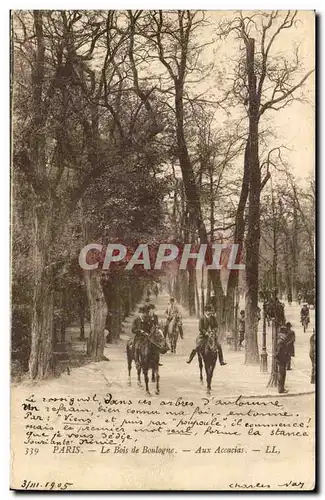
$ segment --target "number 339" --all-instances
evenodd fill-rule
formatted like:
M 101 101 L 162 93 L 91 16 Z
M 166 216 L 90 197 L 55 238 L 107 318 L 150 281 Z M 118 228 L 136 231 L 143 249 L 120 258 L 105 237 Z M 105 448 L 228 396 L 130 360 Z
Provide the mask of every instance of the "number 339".
M 25 455 L 37 455 L 39 451 L 39 449 L 37 448 L 26 448 L 25 453 Z

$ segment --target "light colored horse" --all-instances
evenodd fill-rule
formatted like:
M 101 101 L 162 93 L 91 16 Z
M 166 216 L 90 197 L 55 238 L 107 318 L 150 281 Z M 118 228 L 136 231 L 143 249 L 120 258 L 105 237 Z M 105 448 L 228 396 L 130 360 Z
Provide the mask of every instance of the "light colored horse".
M 171 353 L 176 353 L 176 349 L 178 338 L 179 332 L 178 323 L 177 319 L 178 320 L 177 316 L 174 316 L 170 321 L 168 325 L 168 328 L 167 333 L 170 345 Z

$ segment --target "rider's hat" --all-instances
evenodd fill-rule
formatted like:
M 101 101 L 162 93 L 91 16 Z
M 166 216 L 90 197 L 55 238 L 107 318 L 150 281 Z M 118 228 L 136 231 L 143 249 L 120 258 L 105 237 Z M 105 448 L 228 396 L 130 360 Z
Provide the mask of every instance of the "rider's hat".
M 280 333 L 287 333 L 287 329 L 286 326 L 281 326 L 279 332 Z
M 213 311 L 213 310 L 212 306 L 208 304 L 208 305 L 205 306 L 205 311 Z
M 288 328 L 291 328 L 292 326 L 293 325 L 289 322 L 287 322 L 285 326 Z

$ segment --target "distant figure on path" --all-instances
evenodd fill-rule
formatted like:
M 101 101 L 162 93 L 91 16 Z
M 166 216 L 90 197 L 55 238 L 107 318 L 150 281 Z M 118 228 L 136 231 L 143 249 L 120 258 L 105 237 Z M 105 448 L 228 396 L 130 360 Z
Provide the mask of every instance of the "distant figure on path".
M 310 315 L 309 308 L 307 303 L 304 303 L 302 309 L 301 307 L 300 317 L 301 323 L 304 329 L 304 333 L 307 330 L 309 322 L 310 322 Z
M 278 367 L 278 393 L 284 393 L 289 392 L 285 388 L 286 373 L 286 369 L 288 362 L 290 358 L 290 350 L 288 342 L 288 331 L 285 326 L 281 326 L 280 329 L 276 349 L 276 354 L 275 356 Z
M 179 309 L 173 297 L 170 297 L 169 305 L 168 306 L 165 313 L 166 315 L 166 319 L 167 319 L 165 327 L 165 336 L 167 335 L 168 329 L 170 323 L 174 318 L 176 319 L 176 323 L 175 328 L 178 328 L 181 339 L 183 339 L 182 319 L 181 316 Z

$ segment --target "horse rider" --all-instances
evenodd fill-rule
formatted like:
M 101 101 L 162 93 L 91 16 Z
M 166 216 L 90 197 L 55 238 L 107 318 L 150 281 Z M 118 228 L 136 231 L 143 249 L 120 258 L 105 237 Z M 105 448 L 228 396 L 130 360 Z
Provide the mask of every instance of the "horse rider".
M 308 320 L 308 324 L 310 321 L 310 315 L 309 308 L 307 303 L 304 303 L 301 309 L 300 314 L 300 318 L 302 325 L 306 317 Z
M 155 310 L 155 305 L 151 303 L 148 305 L 149 309 L 149 316 L 152 322 L 153 327 L 154 326 L 158 326 L 159 322 L 157 314 L 153 311 Z
M 138 311 L 139 312 L 138 316 L 134 319 L 131 332 L 135 335 L 134 340 L 134 344 L 141 339 L 143 335 L 148 336 L 152 325 L 152 321 L 150 317 L 150 307 L 146 304 L 145 306 L 141 306 Z
M 132 332 L 135 336 L 133 341 L 134 351 L 139 350 L 141 345 L 141 341 L 145 336 L 148 337 L 154 325 L 158 324 L 158 319 L 157 315 L 153 313 L 153 308 L 156 307 L 152 304 L 147 304 L 140 307 L 138 311 L 139 311 L 139 315 L 134 319 L 132 326 Z M 159 367 L 163 365 L 159 363 Z
M 198 350 L 203 347 L 208 338 L 210 331 L 218 330 L 218 326 L 216 318 L 213 309 L 211 305 L 206 305 L 204 315 L 200 317 L 199 324 L 199 334 L 196 339 L 196 348 L 191 351 L 188 362 L 186 363 L 190 364 Z M 217 339 L 217 348 L 219 360 L 221 366 L 228 364 L 224 362 L 223 353 L 221 345 Z
M 182 322 L 181 313 L 180 315 L 179 309 L 173 297 L 171 297 L 167 308 L 165 313 L 167 318 L 165 328 L 165 335 L 166 337 L 168 331 L 168 327 L 171 321 L 176 317 L 176 321 L 175 328 L 178 326 L 181 339 L 185 338 L 184 337 L 183 335 Z
M 285 326 L 281 326 L 280 329 L 277 341 L 275 358 L 278 366 L 278 393 L 284 393 L 289 392 L 285 389 L 286 369 L 287 365 L 290 358 L 290 349 L 288 341 L 288 330 Z
M 287 322 L 285 326 L 286 326 L 288 334 L 288 336 L 287 340 L 289 349 L 289 360 L 287 364 L 287 370 L 291 370 L 291 357 L 294 357 L 295 355 L 295 333 L 292 329 L 292 324 L 289 322 Z
M 245 338 L 245 311 L 243 310 L 240 311 L 239 324 L 239 347 L 242 347 L 242 344 Z

